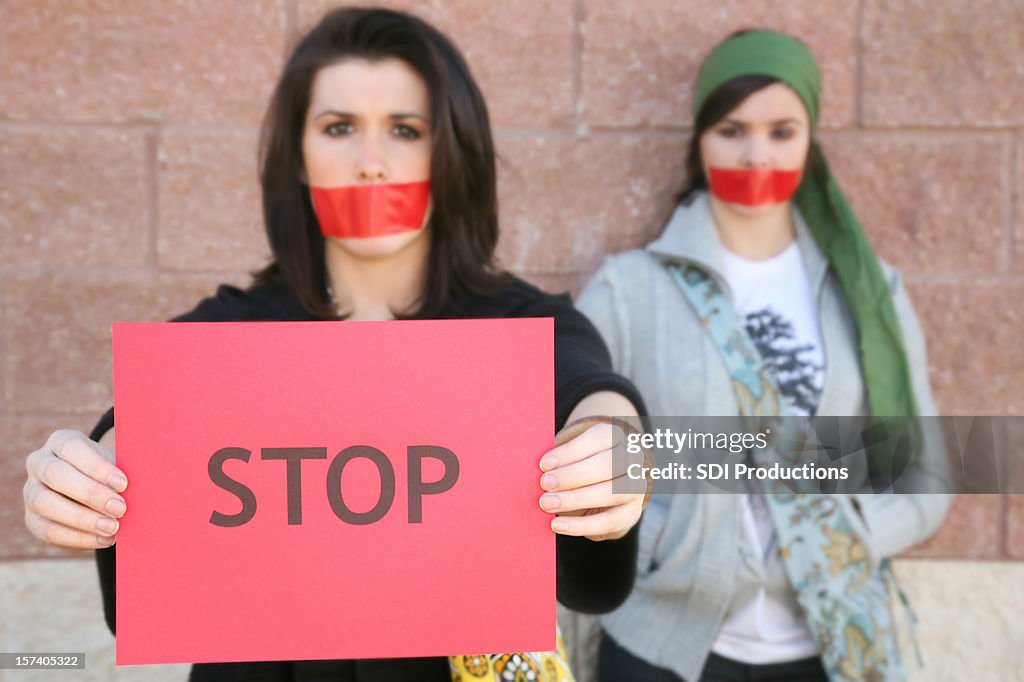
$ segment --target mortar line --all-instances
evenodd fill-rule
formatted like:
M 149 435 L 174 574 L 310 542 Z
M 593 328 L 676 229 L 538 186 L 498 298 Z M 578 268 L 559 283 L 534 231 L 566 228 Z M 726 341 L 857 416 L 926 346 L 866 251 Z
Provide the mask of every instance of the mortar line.
M 584 131 L 586 127 L 585 106 L 583 91 L 583 54 L 585 47 L 583 25 L 586 19 L 586 9 L 583 0 L 574 0 L 572 7 L 573 23 L 573 30 L 571 40 L 571 67 L 572 71 L 571 84 L 571 90 L 572 108 L 571 121 L 573 129 L 577 131 Z
M 159 271 L 159 256 L 158 252 L 159 236 L 159 149 L 161 142 L 161 133 L 157 130 L 148 132 L 145 137 L 145 180 L 147 196 L 147 230 L 148 234 L 146 262 L 152 270 Z
M 864 56 L 865 52 L 864 45 L 864 0 L 859 0 L 856 9 L 855 56 L 855 127 L 861 129 L 864 125 Z

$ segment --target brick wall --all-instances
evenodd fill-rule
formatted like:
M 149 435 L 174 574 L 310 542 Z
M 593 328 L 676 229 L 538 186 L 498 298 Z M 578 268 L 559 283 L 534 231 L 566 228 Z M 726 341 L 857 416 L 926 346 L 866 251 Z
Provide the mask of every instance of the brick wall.
M 502 262 L 548 289 L 577 291 L 605 254 L 641 245 L 658 234 L 680 185 L 695 68 L 712 45 L 736 28 L 769 26 L 803 37 L 820 60 L 824 78 L 822 134 L 831 162 L 881 254 L 904 270 L 930 342 L 932 381 L 944 414 L 1024 414 L 1024 247 L 1021 199 L 1024 177 L 1024 6 L 1019 0 L 796 0 L 784 2 L 643 0 L 410 1 L 387 3 L 413 9 L 451 34 L 465 52 L 488 98 L 501 158 Z M 265 260 L 256 178 L 256 139 L 259 119 L 291 36 L 335 3 L 312 0 L 203 1 L 199 0 L 0 0 L 0 524 L 0 561 L 69 555 L 43 548 L 22 529 L 20 492 L 24 456 L 57 425 L 85 429 L 110 402 L 109 324 L 115 320 L 159 320 L 186 309 L 221 281 L 240 283 Z M 958 500 L 944 531 L 912 556 L 963 559 L 1024 559 L 1024 500 L 980 495 Z

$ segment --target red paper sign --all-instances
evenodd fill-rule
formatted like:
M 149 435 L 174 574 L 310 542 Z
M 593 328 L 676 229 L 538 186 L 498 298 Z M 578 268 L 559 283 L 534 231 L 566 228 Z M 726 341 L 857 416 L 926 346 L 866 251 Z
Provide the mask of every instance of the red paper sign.
M 113 337 L 117 461 L 130 480 L 117 546 L 117 664 L 400 657 L 553 649 L 555 625 L 555 558 L 549 515 L 540 510 L 539 459 L 553 444 L 553 321 L 549 319 L 360 322 L 115 324 Z

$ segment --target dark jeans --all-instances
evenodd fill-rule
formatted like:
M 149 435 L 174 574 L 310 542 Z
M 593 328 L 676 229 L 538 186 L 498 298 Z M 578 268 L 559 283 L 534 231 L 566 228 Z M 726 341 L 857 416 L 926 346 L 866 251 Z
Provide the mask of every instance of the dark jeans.
M 777 664 L 753 665 L 739 662 L 710 653 L 698 682 L 827 682 L 827 676 L 818 657 Z M 598 664 L 598 682 L 685 682 L 671 670 L 654 666 L 639 658 L 620 646 L 606 633 L 602 633 Z

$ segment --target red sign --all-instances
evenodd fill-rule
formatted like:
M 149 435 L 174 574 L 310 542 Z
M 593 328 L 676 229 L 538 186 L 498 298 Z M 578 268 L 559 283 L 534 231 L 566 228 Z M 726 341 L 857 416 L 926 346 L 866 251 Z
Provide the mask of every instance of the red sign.
M 130 480 L 117 546 L 117 664 L 401 657 L 554 649 L 555 624 L 555 556 L 549 516 L 539 508 L 539 459 L 553 444 L 553 322 L 550 318 L 505 320 L 115 324 L 113 334 L 117 461 Z

